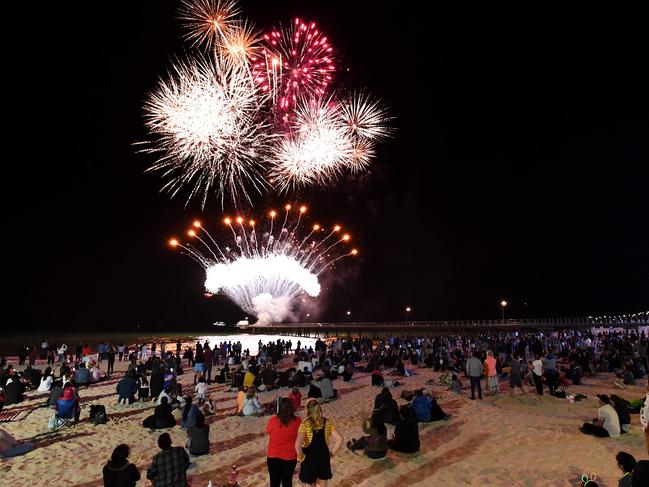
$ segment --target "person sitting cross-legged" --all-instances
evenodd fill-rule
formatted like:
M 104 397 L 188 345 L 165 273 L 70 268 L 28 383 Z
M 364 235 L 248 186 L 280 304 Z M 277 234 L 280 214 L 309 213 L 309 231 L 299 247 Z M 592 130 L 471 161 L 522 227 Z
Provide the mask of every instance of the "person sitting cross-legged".
M 620 434 L 620 424 L 618 415 L 614 408 L 612 407 L 610 398 L 604 394 L 598 394 L 600 406 L 597 418 L 590 423 L 584 423 L 580 429 L 584 434 L 593 435 L 599 437 L 610 437 L 617 438 Z

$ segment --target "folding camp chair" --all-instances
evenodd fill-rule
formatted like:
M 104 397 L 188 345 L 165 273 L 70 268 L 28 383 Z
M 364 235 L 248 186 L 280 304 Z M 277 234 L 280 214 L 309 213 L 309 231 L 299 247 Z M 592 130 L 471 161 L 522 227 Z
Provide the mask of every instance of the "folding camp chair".
M 68 426 L 73 426 L 75 421 L 76 400 L 72 399 L 66 400 L 59 399 L 57 402 L 57 409 L 54 416 L 49 423 L 49 429 L 52 431 Z

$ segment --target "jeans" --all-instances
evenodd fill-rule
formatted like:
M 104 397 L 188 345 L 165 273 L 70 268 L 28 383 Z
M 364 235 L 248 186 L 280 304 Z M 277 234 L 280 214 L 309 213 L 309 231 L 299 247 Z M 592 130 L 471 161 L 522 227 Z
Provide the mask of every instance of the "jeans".
M 14 446 L 0 455 L 0 457 L 13 457 L 17 456 L 22 455 L 32 450 L 33 450 L 33 444 L 28 442 L 24 442 L 26 443 L 21 443 Z
M 206 381 L 209 382 L 211 381 L 212 367 L 212 365 L 210 364 L 205 364 L 204 367 L 204 376 Z
M 292 478 L 296 467 L 297 461 L 293 460 L 290 461 L 277 458 L 272 458 L 268 457 L 267 462 L 268 469 L 270 476 L 270 487 L 292 487 Z
M 478 395 L 479 399 L 482 399 L 481 381 L 481 377 L 470 377 L 471 391 L 471 399 L 475 399 L 475 389 L 477 385 Z
M 556 380 L 558 375 L 556 371 L 556 370 L 551 369 L 545 371 L 545 375 L 547 383 L 549 387 L 549 391 L 550 395 L 554 395 L 557 385 L 557 380 Z

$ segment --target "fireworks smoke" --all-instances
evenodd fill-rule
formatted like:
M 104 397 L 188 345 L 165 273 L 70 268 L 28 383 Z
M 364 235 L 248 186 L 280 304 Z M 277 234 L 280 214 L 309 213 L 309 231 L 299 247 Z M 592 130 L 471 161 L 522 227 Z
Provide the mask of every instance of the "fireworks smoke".
M 221 293 L 227 296 L 243 310 L 266 323 L 281 321 L 288 318 L 296 297 L 305 294 L 315 298 L 321 293 L 318 278 L 323 272 L 333 268 L 336 262 L 344 257 L 357 254 L 356 249 L 346 252 L 342 250 L 342 244 L 349 241 L 351 237 L 347 234 L 341 235 L 341 228 L 337 225 L 327 230 L 317 224 L 311 226 L 309 233 L 302 229 L 306 207 L 292 212 L 288 204 L 282 217 L 275 210 L 269 213 L 262 230 L 258 232 L 257 222 L 239 217 L 235 219 L 225 217 L 224 222 L 230 233 L 230 244 L 220 243 L 207 232 L 200 222 L 196 221 L 188 234 L 193 242 L 181 243 L 176 239 L 170 240 L 170 245 L 180 248 L 203 267 L 206 273 L 205 288 L 209 293 Z

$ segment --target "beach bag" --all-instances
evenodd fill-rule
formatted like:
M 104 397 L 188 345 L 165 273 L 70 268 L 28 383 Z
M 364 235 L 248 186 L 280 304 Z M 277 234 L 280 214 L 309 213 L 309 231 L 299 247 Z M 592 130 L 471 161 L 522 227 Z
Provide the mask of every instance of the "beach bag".
M 101 405 L 91 405 L 90 412 L 90 417 L 91 421 L 94 425 L 103 424 L 107 424 L 107 416 L 105 406 Z

